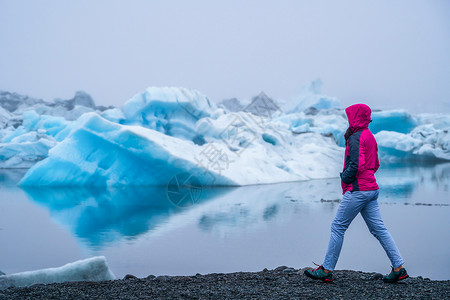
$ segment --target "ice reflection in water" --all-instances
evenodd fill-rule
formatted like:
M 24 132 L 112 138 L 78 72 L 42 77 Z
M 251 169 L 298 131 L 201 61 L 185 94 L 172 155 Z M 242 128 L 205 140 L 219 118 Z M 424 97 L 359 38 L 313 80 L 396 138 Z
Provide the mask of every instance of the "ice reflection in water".
M 52 218 L 56 219 L 58 223 L 63 224 L 88 247 L 99 250 L 104 246 L 120 239 L 133 240 L 142 234 L 152 230 L 169 217 L 184 210 L 172 202 L 168 195 L 167 187 L 128 187 L 106 188 L 84 188 L 80 187 L 68 188 L 28 188 L 23 188 L 30 199 L 46 207 L 49 211 Z M 226 192 L 226 189 L 208 189 L 204 188 L 198 202 L 206 201 Z
M 52 218 L 63 224 L 88 247 L 99 250 L 105 245 L 121 239 L 132 240 L 146 232 L 158 230 L 160 225 L 181 214 L 186 222 L 191 222 L 196 218 L 196 222 L 201 230 L 208 231 L 215 230 L 219 231 L 254 226 L 262 222 L 268 222 L 274 219 L 289 219 L 292 214 L 308 211 L 311 203 L 323 203 L 323 210 L 333 210 L 341 198 L 338 178 L 303 182 L 223 188 L 203 188 L 195 204 L 183 207 L 171 200 L 171 189 L 166 187 L 71 188 L 28 188 L 24 189 L 31 200 L 45 206 L 49 211 Z M 450 180 L 450 164 L 444 164 L 433 167 L 410 167 L 400 166 L 395 168 L 381 169 L 377 176 L 382 191 L 379 201 L 386 203 L 404 203 L 420 185 L 430 188 L 437 188 L 447 191 Z M 448 205 L 448 201 L 439 198 L 431 197 L 426 199 L 426 203 Z

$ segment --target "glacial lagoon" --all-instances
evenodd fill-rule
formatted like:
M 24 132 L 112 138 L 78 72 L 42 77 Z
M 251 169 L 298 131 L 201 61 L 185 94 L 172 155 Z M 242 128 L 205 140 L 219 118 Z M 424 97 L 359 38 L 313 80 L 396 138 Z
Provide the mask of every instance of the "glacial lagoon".
M 208 188 L 195 185 L 180 190 L 165 186 L 151 187 L 79 188 L 20 188 L 16 185 L 26 170 L 0 170 L 0 270 L 7 274 L 24 271 L 58 266 L 91 256 L 104 255 L 111 269 L 119 279 L 128 273 L 142 278 L 149 275 L 183 275 L 243 271 L 255 271 L 284 265 L 299 268 L 322 262 L 328 242 L 330 226 L 341 197 L 339 178 L 253 186 Z M 379 204 L 384 221 L 397 243 L 406 262 L 405 266 L 411 276 L 421 276 L 433 279 L 450 279 L 450 261 L 448 257 L 450 242 L 450 163 L 431 165 L 398 165 L 381 168 L 377 174 L 380 190 Z M 340 259 L 336 268 L 386 273 L 390 271 L 390 263 L 378 241 L 370 234 L 362 218 L 358 216 L 347 231 Z

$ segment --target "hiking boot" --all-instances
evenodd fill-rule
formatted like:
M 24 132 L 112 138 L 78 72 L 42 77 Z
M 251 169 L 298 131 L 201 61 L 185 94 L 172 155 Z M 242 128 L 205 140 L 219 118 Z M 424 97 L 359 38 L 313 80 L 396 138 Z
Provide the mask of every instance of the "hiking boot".
M 383 281 L 386 283 L 394 283 L 401 280 L 408 278 L 409 276 L 407 273 L 406 269 L 404 268 L 401 269 L 397 272 L 394 271 L 394 268 L 392 268 L 392 270 L 390 274 L 388 275 L 383 277 Z
M 319 280 L 323 280 L 321 281 L 331 283 L 333 279 L 331 278 L 333 277 L 332 272 L 325 273 L 323 266 L 318 266 L 316 269 L 312 270 L 305 270 L 304 273 L 307 276 L 312 279 Z

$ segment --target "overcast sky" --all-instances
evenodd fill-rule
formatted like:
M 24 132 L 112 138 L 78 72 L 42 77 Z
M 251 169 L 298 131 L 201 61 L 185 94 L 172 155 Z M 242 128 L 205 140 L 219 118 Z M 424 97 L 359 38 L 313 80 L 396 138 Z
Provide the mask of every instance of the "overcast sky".
M 317 78 L 323 79 L 323 94 L 338 97 L 344 106 L 357 102 L 364 102 L 375 108 L 406 108 L 413 112 L 450 112 L 450 1 L 444 0 L 365 1 L 359 0 L 337 1 L 272 1 L 212 0 L 148 1 L 129 0 L 125 1 L 0 0 L 0 90 L 13 91 L 48 100 L 58 98 L 70 99 L 76 90 L 84 90 L 92 95 L 97 104 L 121 105 L 132 96 L 150 86 L 181 86 L 199 90 L 215 101 L 233 97 L 248 99 L 262 91 L 277 99 L 288 99 L 296 94 L 304 83 Z

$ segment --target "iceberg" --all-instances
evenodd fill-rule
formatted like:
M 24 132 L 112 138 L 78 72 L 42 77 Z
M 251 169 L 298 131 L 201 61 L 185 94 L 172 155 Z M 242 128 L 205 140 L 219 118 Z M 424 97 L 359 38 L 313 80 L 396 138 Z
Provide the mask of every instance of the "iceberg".
M 60 141 L 64 139 L 70 131 L 69 125 L 75 120 L 85 113 L 94 111 L 101 112 L 108 109 L 98 106 L 96 106 L 91 96 L 83 91 L 76 92 L 74 98 L 67 100 L 57 99 L 53 102 L 47 102 L 43 100 L 8 92 L 0 91 L 0 168 L 29 168 L 37 162 L 47 157 L 49 149 L 53 147 Z
M 386 111 L 374 111 L 372 114 L 372 123 L 370 123 L 369 127 L 373 134 L 377 133 L 384 130 L 392 131 L 402 133 L 409 133 L 413 129 L 420 124 L 418 118 L 411 115 L 405 110 L 388 110 Z
M 217 180 L 221 184 L 233 184 L 233 182 L 219 175 L 215 176 L 208 173 L 195 163 L 191 155 L 198 151 L 193 143 L 165 135 L 157 131 L 135 126 L 120 125 L 106 120 L 94 113 L 89 113 L 82 116 L 74 125 L 69 137 L 50 150 L 48 158 L 34 165 L 27 173 L 19 184 L 24 186 L 35 185 L 41 186 L 52 185 L 92 185 L 96 186 L 117 185 L 154 185 L 167 184 L 174 175 L 187 170 L 201 180 L 202 184 L 208 184 L 213 180 Z
M 248 185 L 336 177 L 341 167 L 345 131 L 348 125 L 345 113 L 338 100 L 321 94 L 322 81 L 316 80 L 307 85 L 295 99 L 295 107 L 289 110 L 285 104 L 261 93 L 250 100 L 241 102 L 235 98 L 225 100 L 216 105 L 199 91 L 173 87 L 151 87 L 135 95 L 120 108 L 95 106 L 91 97 L 80 92 L 71 100 L 57 100 L 53 103 L 0 91 L 0 122 L 4 126 L 0 131 L 0 168 L 31 168 L 20 183 L 24 186 L 68 186 L 163 185 L 171 184 L 178 174 L 190 174 L 194 181 L 202 185 Z M 450 160 L 448 134 L 450 127 L 450 116 L 429 114 L 413 115 L 404 110 L 373 111 L 370 128 L 376 135 L 383 162 L 418 160 L 435 161 Z
M 69 131 L 68 125 L 70 121 L 68 121 L 62 117 L 46 115 L 41 115 L 37 113 L 34 110 L 23 112 L 23 121 L 22 125 L 26 132 L 38 132 L 48 137 L 52 137 L 59 141 L 63 140 L 67 135 Z M 17 128 L 22 130 L 22 127 Z
M 303 180 L 316 178 L 333 177 L 339 170 L 341 151 L 334 141 L 321 135 L 313 134 L 285 137 L 273 130 L 272 135 L 263 135 L 256 124 L 249 126 L 250 118 L 248 114 L 242 113 L 235 115 L 224 114 L 217 119 L 209 119 L 209 126 L 199 126 L 208 130 L 209 142 L 203 145 L 196 144 L 191 141 L 173 137 L 154 130 L 138 126 L 123 125 L 111 122 L 94 113 L 89 113 L 84 115 L 75 123 L 69 136 L 49 151 L 48 158 L 31 167 L 19 184 L 23 186 L 70 186 L 161 185 L 168 185 L 177 174 L 187 173 L 194 177 L 202 185 L 241 185 Z M 327 162 L 319 165 L 317 161 Z M 239 136 L 233 135 L 239 130 Z
M 450 161 L 450 134 L 448 129 L 438 129 L 433 126 L 433 124 L 427 124 L 418 126 L 408 134 L 391 131 L 381 131 L 375 135 L 380 149 L 380 156 L 384 159 L 390 161 L 408 160 L 431 161 Z
M 29 133 L 18 137 L 12 140 L 12 142 L 6 144 L 0 143 L 0 168 L 28 168 L 32 166 L 37 162 L 47 157 L 49 150 L 56 145 L 56 141 L 54 139 L 46 138 L 42 138 L 38 139 L 36 133 Z
M 57 117 L 46 115 L 38 115 L 34 110 L 23 112 L 22 125 L 13 130 L 5 131 L 5 136 L 2 137 L 0 145 L 0 168 L 29 168 L 37 162 L 47 157 L 49 150 L 55 146 L 57 142 L 65 138 L 69 131 L 68 125 L 68 121 L 61 117 Z
M 75 281 L 99 281 L 114 280 L 115 276 L 114 275 L 107 265 L 105 256 L 99 256 L 73 262 L 60 267 L 37 270 L 18 273 L 7 275 L 0 275 L 0 291 L 9 287 L 24 287 L 36 284 L 45 284 L 66 282 Z

